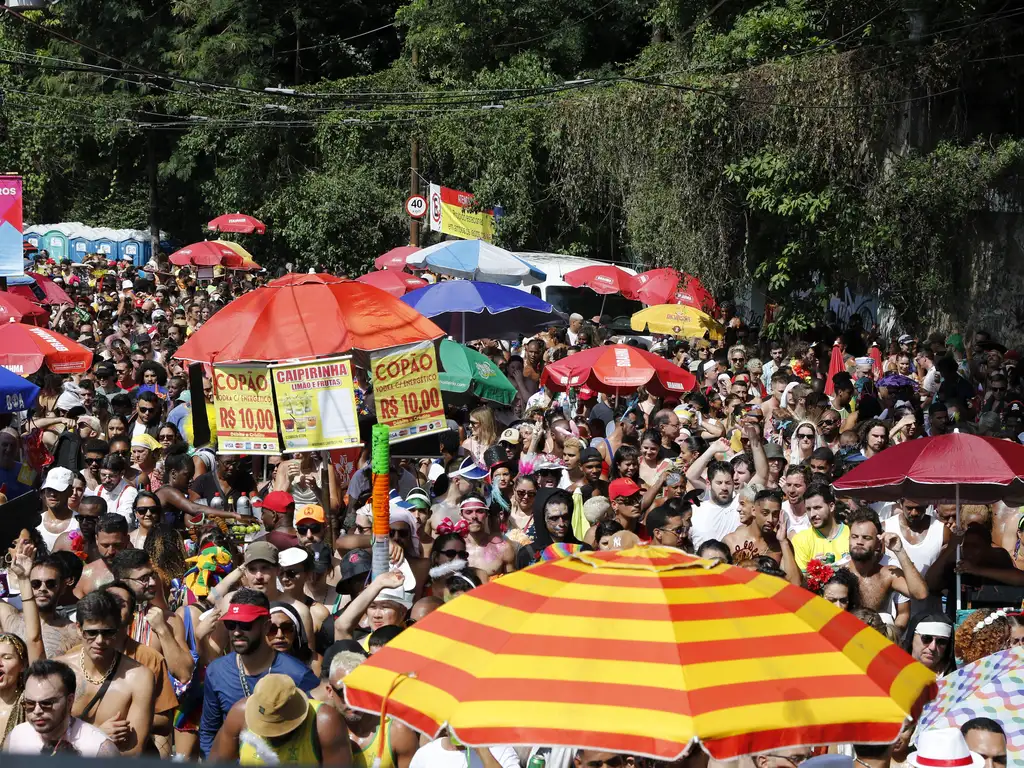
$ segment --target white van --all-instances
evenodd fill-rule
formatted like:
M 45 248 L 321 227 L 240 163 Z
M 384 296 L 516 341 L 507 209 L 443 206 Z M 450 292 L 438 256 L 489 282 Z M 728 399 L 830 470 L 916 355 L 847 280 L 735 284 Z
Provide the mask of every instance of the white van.
M 588 266 L 606 266 L 606 262 L 561 254 L 523 251 L 515 254 L 546 273 L 546 280 L 542 283 L 519 287 L 551 304 L 557 309 L 568 314 L 578 312 L 588 319 L 601 313 L 604 299 L 603 314 L 613 318 L 628 317 L 644 307 L 639 302 L 628 300 L 619 295 L 602 296 L 587 288 L 577 288 L 567 285 L 562 278 L 565 273 Z M 631 274 L 636 274 L 636 270 L 619 264 L 615 264 Z

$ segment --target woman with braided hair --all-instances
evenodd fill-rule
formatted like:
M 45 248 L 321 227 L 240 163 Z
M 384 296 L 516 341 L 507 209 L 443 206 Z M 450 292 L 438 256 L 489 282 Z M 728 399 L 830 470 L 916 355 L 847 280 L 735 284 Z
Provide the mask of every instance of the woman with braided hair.
M 968 615 L 956 630 L 954 648 L 956 654 L 966 665 L 991 654 L 1010 647 L 1012 632 L 1010 620 L 1005 610 L 979 609 Z
M 15 634 L 7 633 L 0 633 L 0 735 L 0 751 L 6 749 L 8 737 L 14 727 L 24 721 L 24 714 L 22 704 L 26 670 L 29 664 L 28 651 L 25 642 Z

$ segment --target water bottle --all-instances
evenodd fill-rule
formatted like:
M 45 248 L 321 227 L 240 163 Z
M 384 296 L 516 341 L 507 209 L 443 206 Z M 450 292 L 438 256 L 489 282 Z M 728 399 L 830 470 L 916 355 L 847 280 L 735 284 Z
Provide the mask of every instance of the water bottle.
M 224 501 L 220 493 L 216 492 L 210 504 L 210 508 L 214 510 L 224 510 Z
M 243 492 L 236 502 L 236 511 L 239 516 L 248 517 L 252 517 L 252 507 L 246 492 Z

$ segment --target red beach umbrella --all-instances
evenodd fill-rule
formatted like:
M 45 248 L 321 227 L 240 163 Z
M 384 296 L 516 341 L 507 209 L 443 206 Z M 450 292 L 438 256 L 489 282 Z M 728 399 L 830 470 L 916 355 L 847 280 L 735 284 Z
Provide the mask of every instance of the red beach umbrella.
M 211 231 L 225 233 L 258 234 L 265 234 L 266 225 L 254 217 L 239 213 L 221 215 L 208 222 L 208 227 Z
M 574 287 L 586 287 L 602 295 L 621 294 L 625 295 L 631 292 L 634 286 L 634 276 L 625 270 L 611 264 L 585 267 L 568 272 L 562 277 L 565 283 Z
M 0 365 L 15 373 L 24 375 L 36 372 L 45 364 L 52 372 L 59 374 L 87 373 L 92 363 L 93 352 L 80 344 L 55 331 L 15 322 L 0 324 Z
M 380 288 L 396 298 L 400 298 L 409 292 L 427 286 L 427 281 L 404 272 L 391 269 L 371 272 L 356 278 L 357 281 Z
M 406 267 L 408 256 L 422 249 L 416 246 L 400 246 L 390 250 L 375 259 L 374 265 L 377 270 L 401 270 Z
M 833 380 L 833 376 L 838 373 L 845 370 L 844 362 L 839 340 L 837 339 L 832 348 L 830 362 L 825 385 L 824 393 L 829 396 L 834 395 L 835 390 Z
M 288 274 L 238 298 L 217 313 L 187 340 L 174 356 L 179 359 L 210 364 L 249 361 L 305 360 L 357 351 L 369 351 L 440 338 L 446 335 L 439 327 L 406 304 L 374 286 L 325 274 Z
M 40 306 L 20 295 L 8 291 L 0 293 L 0 324 L 12 321 L 23 322 L 34 325 L 38 324 L 48 317 L 47 311 Z
M 629 298 L 633 298 L 647 305 L 674 304 L 689 306 L 715 316 L 718 312 L 718 307 L 712 294 L 696 277 L 685 273 L 681 273 L 672 268 L 660 268 L 638 274 L 635 278 L 635 289 Z
M 613 345 L 592 348 L 566 357 L 554 363 L 547 364 L 542 373 L 541 384 L 561 392 L 571 387 L 584 387 L 610 394 L 629 393 L 642 386 L 659 397 L 678 395 L 693 389 L 696 384 L 696 378 L 687 371 L 654 354 L 630 345 Z

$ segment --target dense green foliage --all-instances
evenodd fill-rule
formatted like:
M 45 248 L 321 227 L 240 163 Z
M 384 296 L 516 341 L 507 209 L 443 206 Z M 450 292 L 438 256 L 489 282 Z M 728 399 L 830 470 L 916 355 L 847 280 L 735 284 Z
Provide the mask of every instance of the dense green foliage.
M 0 149 L 2 168 L 21 171 L 28 179 L 27 218 L 35 221 L 80 220 L 94 225 L 146 227 L 151 218 L 180 241 L 199 238 L 205 220 L 227 210 L 244 210 L 269 221 L 272 235 L 250 244 L 265 263 L 323 264 L 352 274 L 409 235 L 402 204 L 409 190 L 411 140 L 418 139 L 421 178 L 473 192 L 482 203 L 504 205 L 498 241 L 517 249 L 562 251 L 647 265 L 675 264 L 700 276 L 723 295 L 752 279 L 781 307 L 773 332 L 797 331 L 818 315 L 826 293 L 847 281 L 867 281 L 913 321 L 927 322 L 928 309 L 950 309 L 976 213 L 1010 197 L 1023 152 L 1017 92 L 1024 13 L 995 0 L 937 0 L 931 3 L 821 0 L 514 0 L 347 0 L 265 3 L 254 0 L 62 0 L 48 12 L 5 17 L 0 28 L 0 76 L 6 137 Z M 159 194 L 150 212 L 150 158 Z

